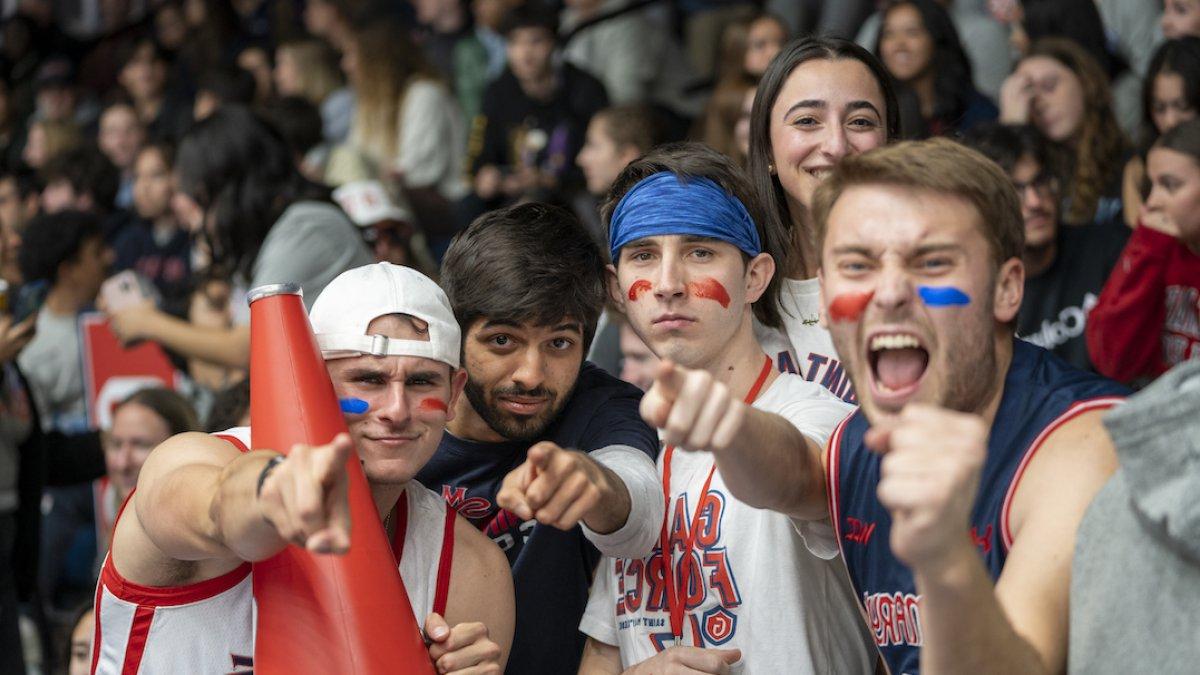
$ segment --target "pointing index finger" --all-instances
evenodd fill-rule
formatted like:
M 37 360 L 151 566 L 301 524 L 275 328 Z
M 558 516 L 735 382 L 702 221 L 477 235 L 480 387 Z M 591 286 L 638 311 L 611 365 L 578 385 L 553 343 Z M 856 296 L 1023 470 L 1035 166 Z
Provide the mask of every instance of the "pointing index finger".
M 678 395 L 684 383 L 684 374 L 680 368 L 670 360 L 663 360 L 658 364 L 655 375 L 655 384 L 658 385 L 663 396 L 673 401 Z

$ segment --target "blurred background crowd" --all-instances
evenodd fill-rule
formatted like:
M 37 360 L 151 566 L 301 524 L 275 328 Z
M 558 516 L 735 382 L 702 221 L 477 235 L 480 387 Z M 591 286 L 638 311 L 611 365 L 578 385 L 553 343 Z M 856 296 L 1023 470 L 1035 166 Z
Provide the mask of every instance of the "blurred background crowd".
M 815 33 L 853 39 L 879 57 L 899 94 L 899 137 L 958 136 L 1007 169 L 1021 196 L 1026 222 L 1028 283 L 1018 333 L 1085 368 L 1140 385 L 1157 374 L 1087 344 L 1084 324 L 1128 238 L 1148 212 L 1147 150 L 1163 134 L 1200 110 L 1200 0 L 126 0 L 4 0 L 0 5 L 0 478 L 0 673 L 88 672 L 90 634 L 76 616 L 90 602 L 111 524 L 150 448 L 176 432 L 234 427 L 247 419 L 249 331 L 245 291 L 267 280 L 289 279 L 303 285 L 308 302 L 339 272 L 377 259 L 412 266 L 436 279 L 440 257 L 457 231 L 487 210 L 531 199 L 566 205 L 602 240 L 597 206 L 624 165 L 662 142 L 696 139 L 747 165 L 758 79 L 787 41 Z M 655 358 L 614 315 L 594 358 L 630 381 L 645 385 Z

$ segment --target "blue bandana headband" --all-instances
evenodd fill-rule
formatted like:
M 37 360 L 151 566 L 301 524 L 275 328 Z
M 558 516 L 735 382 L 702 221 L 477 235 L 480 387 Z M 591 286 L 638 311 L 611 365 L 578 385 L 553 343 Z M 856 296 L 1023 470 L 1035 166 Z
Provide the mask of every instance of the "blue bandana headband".
M 615 208 L 610 223 L 610 250 L 613 261 L 617 261 L 621 247 L 645 237 L 669 235 L 688 235 L 712 238 L 730 243 L 752 257 L 762 252 L 759 234 L 751 217 L 742 203 L 710 179 L 699 177 L 682 179 L 670 172 L 659 172 L 640 181 L 624 195 Z

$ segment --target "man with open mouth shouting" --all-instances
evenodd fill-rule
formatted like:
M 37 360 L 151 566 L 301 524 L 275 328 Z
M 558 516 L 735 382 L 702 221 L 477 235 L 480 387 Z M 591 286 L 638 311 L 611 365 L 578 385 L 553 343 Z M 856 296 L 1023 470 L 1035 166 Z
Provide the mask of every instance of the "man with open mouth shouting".
M 821 281 L 825 314 L 837 350 L 847 365 L 862 408 L 834 432 L 826 457 L 828 502 L 854 587 L 864 603 L 875 639 L 892 672 L 1059 672 L 1066 668 L 1069 568 L 1077 525 L 1089 501 L 1115 468 L 1115 455 L 1099 418 L 1126 393 L 1118 384 L 1075 369 L 1045 350 L 1013 338 L 1023 287 L 1021 203 L 1005 173 L 978 153 L 946 140 L 902 144 L 844 160 L 814 195 L 814 215 L 822 253 Z

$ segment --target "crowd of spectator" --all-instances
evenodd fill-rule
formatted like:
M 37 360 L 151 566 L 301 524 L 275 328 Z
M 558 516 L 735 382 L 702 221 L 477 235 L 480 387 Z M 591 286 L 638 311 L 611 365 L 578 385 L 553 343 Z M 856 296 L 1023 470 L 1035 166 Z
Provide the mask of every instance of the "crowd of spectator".
M 571 210 L 600 243 L 606 238 L 598 208 L 624 167 L 664 142 L 690 140 L 706 143 L 744 170 L 787 244 L 778 266 L 778 329 L 758 324 L 759 339 L 773 360 L 855 402 L 827 334 L 805 318 L 817 315 L 818 256 L 809 212 L 814 189 L 841 159 L 901 140 L 944 136 L 959 140 L 997 162 L 1016 186 L 1025 222 L 1025 294 L 1016 333 L 1080 367 L 1141 388 L 1200 349 L 1200 0 L 562 0 L 134 0 L 123 2 L 5 2 L 0 47 L 0 324 L 0 672 L 88 672 L 78 636 L 115 517 L 149 449 L 176 432 L 237 426 L 248 414 L 249 288 L 282 281 L 299 283 L 309 305 L 339 273 L 377 260 L 411 266 L 433 277 L 454 235 L 484 213 L 521 202 L 549 202 Z M 177 373 L 172 380 L 130 389 L 98 414 L 90 341 L 80 318 L 97 313 L 124 348 L 154 345 Z M 655 358 L 614 308 L 608 309 L 592 351 L 593 361 L 644 389 L 652 382 Z M 819 32 L 854 42 L 793 41 Z

